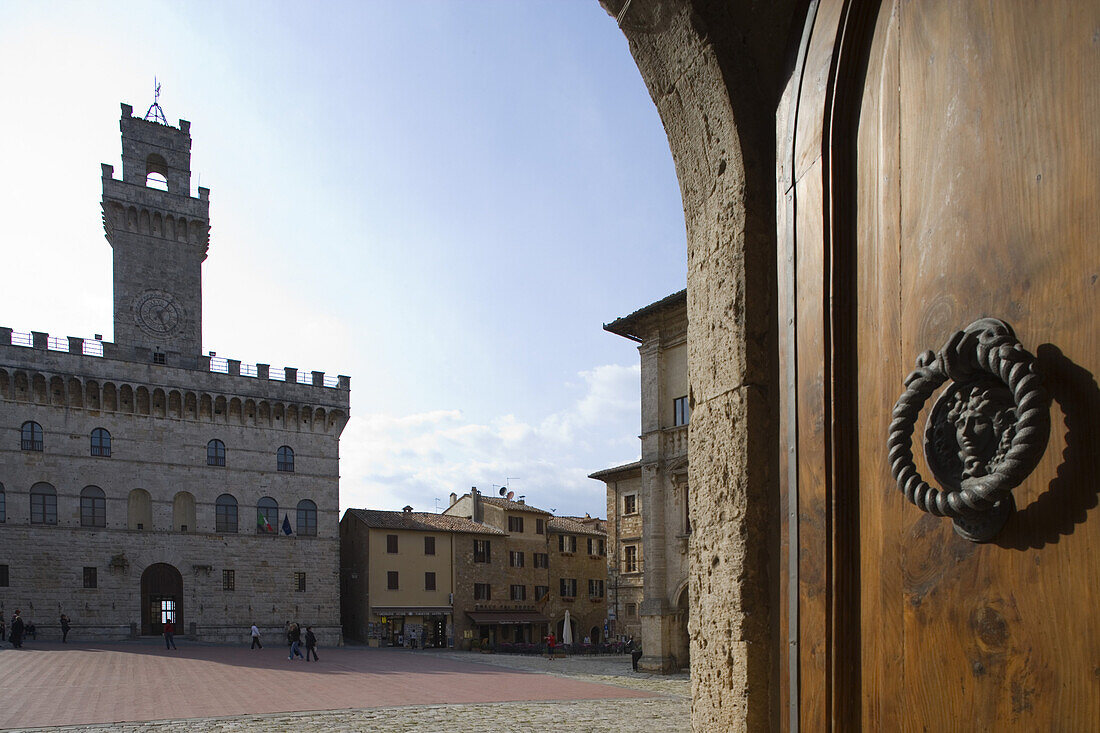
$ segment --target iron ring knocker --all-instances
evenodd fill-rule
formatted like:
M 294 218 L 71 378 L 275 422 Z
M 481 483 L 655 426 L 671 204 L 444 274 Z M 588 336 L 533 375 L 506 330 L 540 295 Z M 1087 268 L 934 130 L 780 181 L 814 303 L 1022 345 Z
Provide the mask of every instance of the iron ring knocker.
M 887 445 L 892 474 L 904 496 L 917 507 L 933 515 L 951 517 L 957 534 L 974 542 L 985 542 L 997 535 L 1015 508 L 1011 492 L 1032 472 L 1044 452 L 1050 429 L 1049 400 L 1035 367 L 1035 357 L 1023 348 L 1010 327 L 998 319 L 984 318 L 955 333 L 938 353 L 926 351 L 917 358 L 915 370 L 904 379 L 906 389 L 894 406 Z M 948 380 L 952 381 L 936 401 L 928 418 L 924 446 L 928 464 L 944 489 L 933 488 L 922 478 L 913 461 L 912 437 L 918 415 L 928 398 Z

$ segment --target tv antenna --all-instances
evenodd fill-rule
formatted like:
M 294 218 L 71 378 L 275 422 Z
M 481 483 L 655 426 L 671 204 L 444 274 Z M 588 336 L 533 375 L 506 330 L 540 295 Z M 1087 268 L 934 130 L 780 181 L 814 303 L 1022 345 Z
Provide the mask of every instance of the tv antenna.
M 159 123 L 167 126 L 167 121 L 162 109 L 159 104 L 160 85 L 155 76 L 154 81 L 154 102 L 148 109 L 144 117 L 145 120 Z

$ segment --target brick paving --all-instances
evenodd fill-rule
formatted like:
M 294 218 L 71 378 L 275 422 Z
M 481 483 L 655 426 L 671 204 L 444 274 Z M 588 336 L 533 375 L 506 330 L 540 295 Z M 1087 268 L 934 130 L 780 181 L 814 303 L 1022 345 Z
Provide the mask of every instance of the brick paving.
M 690 684 L 686 674 L 669 678 L 631 673 L 628 657 L 554 659 L 521 656 L 360 648 L 322 649 L 321 664 L 286 660 L 286 646 L 269 646 L 260 652 L 238 647 L 187 644 L 183 640 L 175 653 L 144 640 L 130 643 L 70 645 L 32 641 L 24 650 L 0 650 L 0 729 L 63 726 L 57 730 L 174 731 L 179 730 L 247 731 L 273 730 L 496 731 L 671 731 L 689 731 Z

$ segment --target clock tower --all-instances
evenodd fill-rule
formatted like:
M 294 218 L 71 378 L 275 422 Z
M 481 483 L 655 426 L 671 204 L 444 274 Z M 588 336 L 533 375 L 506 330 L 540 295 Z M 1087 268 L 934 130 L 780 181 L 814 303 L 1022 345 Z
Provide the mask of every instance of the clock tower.
M 201 356 L 201 265 L 206 256 L 209 243 L 209 190 L 199 187 L 197 199 L 190 195 L 190 122 L 180 119 L 178 128 L 167 125 L 158 105 L 154 104 L 144 120 L 133 116 L 131 106 L 123 103 L 120 125 L 122 140 L 122 180 L 115 179 L 113 165 L 102 165 L 102 204 L 105 235 L 113 249 L 114 341 L 118 347 L 135 349 L 135 357 L 158 363 L 186 364 Z

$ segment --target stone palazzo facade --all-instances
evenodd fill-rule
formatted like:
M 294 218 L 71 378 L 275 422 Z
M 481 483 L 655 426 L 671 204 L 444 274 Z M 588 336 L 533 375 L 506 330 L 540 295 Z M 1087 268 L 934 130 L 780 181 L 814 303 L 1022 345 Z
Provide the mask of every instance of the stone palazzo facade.
M 182 119 L 177 128 L 134 117 L 130 106 L 122 104 L 123 169 L 120 181 L 109 164 L 102 171 L 104 229 L 114 252 L 114 343 L 0 329 L 0 610 L 8 617 L 18 607 L 46 639 L 59 637 L 58 619 L 63 612 L 72 620 L 71 639 L 121 639 L 160 633 L 164 621 L 174 620 L 178 634 L 209 641 L 247 641 L 248 627 L 254 622 L 272 638 L 290 618 L 312 625 L 322 645 L 342 642 L 339 620 L 338 445 L 349 411 L 350 380 L 201 355 L 201 268 L 209 242 L 209 190 L 190 196 L 190 124 Z

